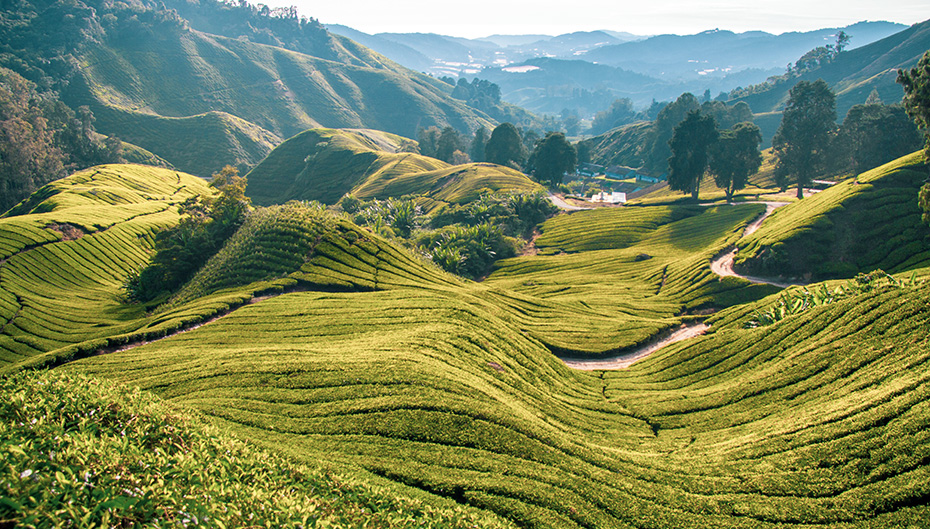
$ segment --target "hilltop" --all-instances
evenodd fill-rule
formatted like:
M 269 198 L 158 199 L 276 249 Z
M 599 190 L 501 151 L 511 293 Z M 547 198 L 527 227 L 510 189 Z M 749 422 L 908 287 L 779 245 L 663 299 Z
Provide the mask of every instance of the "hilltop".
M 445 203 L 461 203 L 473 201 L 482 193 L 501 191 L 531 192 L 541 190 L 541 186 L 513 169 L 486 163 L 475 163 L 457 166 L 404 150 L 415 150 L 414 142 L 398 136 L 370 130 L 311 129 L 292 138 L 280 145 L 247 175 L 249 182 L 248 194 L 258 204 L 264 205 L 285 203 L 290 200 L 314 200 L 333 205 L 346 193 L 361 199 L 397 197 L 415 194 L 429 210 Z
M 925 21 L 872 43 L 840 53 L 833 61 L 793 78 L 789 82 L 761 85 L 755 88 L 751 94 L 734 98 L 729 102 L 746 101 L 756 114 L 780 111 L 788 97 L 788 92 L 799 80 L 814 81 L 820 78 L 827 82 L 836 94 L 837 115 L 841 120 L 853 105 L 863 103 L 874 88 L 878 92 L 882 100 L 888 104 L 900 102 L 903 95 L 903 88 L 895 82 L 898 69 L 914 67 L 925 51 L 930 48 L 930 21 Z

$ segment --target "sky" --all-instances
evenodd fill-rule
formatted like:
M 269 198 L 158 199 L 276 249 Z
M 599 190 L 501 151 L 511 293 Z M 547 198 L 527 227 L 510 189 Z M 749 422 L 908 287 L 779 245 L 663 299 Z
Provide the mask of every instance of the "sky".
M 251 0 L 274 7 L 295 5 L 301 15 L 315 18 L 324 24 L 341 24 L 369 34 L 384 32 L 415 33 L 431 33 L 470 38 L 478 38 L 496 34 L 533 34 L 556 35 L 577 31 L 608 30 L 629 32 L 638 35 L 651 35 L 668 33 L 691 34 L 711 29 L 737 31 L 760 30 L 778 34 L 790 31 L 805 31 L 830 27 L 841 27 L 863 20 L 885 20 L 910 25 L 930 18 L 930 0 L 743 0 L 543 0 L 527 1 L 505 0 L 470 0 L 448 3 L 431 0 L 333 0 L 322 2 L 311 0 Z

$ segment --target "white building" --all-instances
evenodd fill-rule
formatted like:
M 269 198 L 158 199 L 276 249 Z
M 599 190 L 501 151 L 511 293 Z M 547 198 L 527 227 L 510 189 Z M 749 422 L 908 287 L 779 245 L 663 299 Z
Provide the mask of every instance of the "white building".
M 610 193 L 602 192 L 591 195 L 590 202 L 598 202 L 616 204 L 627 203 L 626 193 L 620 192 L 614 192 Z

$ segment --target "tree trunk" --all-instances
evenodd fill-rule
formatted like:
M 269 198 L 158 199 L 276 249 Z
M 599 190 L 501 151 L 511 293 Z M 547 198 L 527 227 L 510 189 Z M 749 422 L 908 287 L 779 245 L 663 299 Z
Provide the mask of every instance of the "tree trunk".
M 797 198 L 799 199 L 803 199 L 803 186 L 800 180 L 799 180 L 798 184 L 797 193 Z

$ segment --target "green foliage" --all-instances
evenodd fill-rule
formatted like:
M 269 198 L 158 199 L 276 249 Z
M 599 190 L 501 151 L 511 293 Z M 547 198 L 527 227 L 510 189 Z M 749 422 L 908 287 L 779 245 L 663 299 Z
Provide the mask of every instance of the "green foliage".
M 924 155 L 930 161 L 930 50 L 920 58 L 917 66 L 909 70 L 898 70 L 897 82 L 903 86 L 905 93 L 903 103 L 908 113 L 923 133 L 925 141 Z M 930 185 L 925 185 L 921 190 L 919 197 L 919 203 L 924 212 L 924 221 L 930 224 L 930 200 L 926 199 L 930 191 Z
M 899 105 L 886 106 L 880 103 L 855 105 L 848 112 L 833 141 L 831 156 L 837 158 L 829 172 L 840 174 L 849 171 L 858 174 L 879 166 L 918 150 L 921 145 L 921 138 L 918 129 L 908 117 L 903 107 Z
M 816 174 L 823 170 L 830 141 L 830 134 L 836 127 L 835 95 L 822 79 L 815 82 L 802 81 L 796 84 L 791 90 L 784 110 L 781 124 L 773 140 L 773 148 L 778 159 L 776 174 L 782 183 L 780 187 L 785 188 L 792 182 L 797 185 L 799 199 L 803 197 L 803 188 L 808 185 Z
M 214 175 L 209 187 L 216 190 L 217 194 L 188 199 L 178 208 L 182 218 L 176 227 L 159 232 L 155 237 L 155 253 L 149 265 L 137 274 L 130 275 L 124 287 L 130 301 L 145 302 L 151 301 L 163 294 L 173 292 L 190 279 L 207 260 L 218 252 L 223 245 L 236 231 L 242 223 L 249 208 L 250 200 L 245 195 L 247 179 L 238 175 L 237 168 L 227 166 Z
M 916 288 L 918 285 L 915 274 L 907 281 L 901 280 L 879 269 L 868 273 L 860 273 L 854 279 L 832 289 L 823 283 L 812 291 L 805 287 L 792 290 L 786 294 L 781 294 L 776 305 L 755 313 L 755 319 L 746 322 L 746 328 L 753 328 L 774 324 L 790 316 L 796 315 L 811 308 L 831 304 L 850 297 L 871 292 L 878 288 Z
M 709 159 L 709 150 L 717 141 L 719 135 L 714 118 L 703 114 L 698 109 L 688 113 L 686 117 L 682 122 L 675 126 L 672 138 L 669 142 L 671 156 L 668 160 L 669 174 L 668 180 L 670 189 L 691 193 L 693 199 L 697 201 L 701 182 L 706 171 Z
M 629 98 L 615 99 L 609 109 L 597 113 L 594 118 L 591 125 L 590 134 L 595 135 L 599 135 L 621 126 L 625 125 L 634 121 L 637 115 L 633 108 L 632 102 Z
M 0 451 L 4 456 L 0 471 L 0 523 L 22 527 L 47 527 L 72 525 L 157 527 L 202 525 L 212 527 L 260 526 L 289 527 L 323 526 L 330 527 L 467 527 L 477 522 L 494 524 L 494 520 L 455 508 L 436 508 L 414 499 L 406 499 L 361 481 L 302 465 L 244 442 L 212 426 L 198 416 L 139 391 L 81 375 L 35 371 L 18 374 L 0 381 Z
M 526 153 L 522 141 L 520 133 L 512 123 L 502 123 L 493 130 L 486 146 L 485 153 L 487 161 L 495 164 L 517 168 L 522 164 L 526 157 Z
M 87 107 L 80 107 L 78 116 L 53 94 L 39 94 L 34 84 L 8 69 L 0 68 L 0 212 L 7 210 L 48 182 L 64 177 L 68 173 L 94 165 L 120 161 L 122 144 L 116 137 L 110 137 L 103 141 L 98 140 L 93 127 L 94 117 Z
M 488 223 L 470 226 L 454 225 L 441 228 L 420 235 L 416 241 L 417 245 L 426 251 L 434 262 L 445 270 L 470 279 L 476 279 L 487 276 L 496 260 L 513 257 L 518 249 L 519 242 L 514 238 L 505 236 L 501 227 Z
M 673 102 L 661 109 L 648 135 L 642 148 L 645 159 L 645 166 L 651 170 L 660 173 L 668 170 L 668 159 L 672 154 L 669 143 L 673 136 L 674 130 L 687 116 L 690 112 L 698 110 L 700 106 L 695 95 L 688 93 L 684 93 Z
M 528 160 L 527 164 L 537 180 L 555 185 L 562 183 L 563 174 L 573 173 L 577 162 L 577 154 L 574 146 L 566 140 L 565 135 L 559 132 L 548 132 L 542 140 L 538 141 Z
M 743 122 L 736 124 L 733 128 L 721 131 L 718 141 L 710 147 L 709 171 L 714 175 L 714 180 L 717 186 L 725 190 L 727 202 L 731 201 L 735 192 L 746 187 L 749 177 L 759 171 L 762 161 L 762 155 L 759 151 L 759 146 L 762 140 L 760 128 L 752 123 Z

